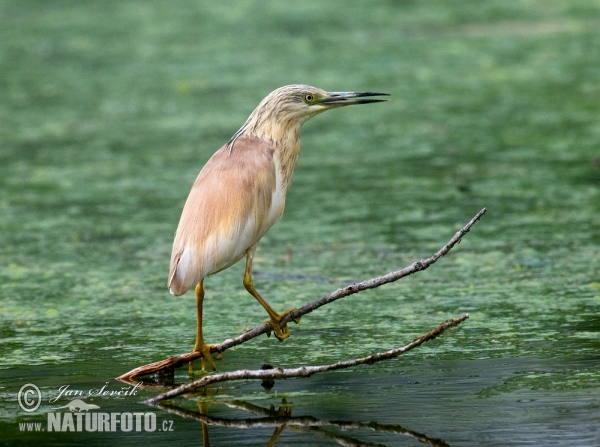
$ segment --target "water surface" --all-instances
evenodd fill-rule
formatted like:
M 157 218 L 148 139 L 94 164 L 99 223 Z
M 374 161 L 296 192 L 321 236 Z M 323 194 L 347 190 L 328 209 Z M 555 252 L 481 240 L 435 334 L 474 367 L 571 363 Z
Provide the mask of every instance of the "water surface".
M 97 445 L 156 445 L 169 441 L 197 445 L 207 433 L 212 445 L 267 445 L 282 420 L 288 422 L 276 445 L 475 445 L 600 445 L 600 167 L 598 145 L 600 138 L 600 7 L 593 1 L 488 2 L 390 2 L 371 5 L 350 1 L 344 7 L 316 2 L 248 4 L 234 1 L 216 5 L 135 1 L 91 3 L 5 1 L 0 8 L 0 224 L 0 422 L 4 444 Z M 259 101 L 274 88 L 299 81 L 332 90 L 372 90 L 392 93 L 390 102 L 329 112 L 305 124 L 303 147 L 283 220 L 264 237 L 255 256 L 255 285 L 277 310 L 301 305 L 348 284 L 399 269 L 434 253 L 483 206 L 489 212 L 448 256 L 426 271 L 384 287 L 340 300 L 303 318 L 283 344 L 263 336 L 226 353 L 218 369 L 258 368 L 265 363 L 283 367 L 330 363 L 404 345 L 446 319 L 468 312 L 470 320 L 398 360 L 295 380 L 278 381 L 270 392 L 251 382 L 222 385 L 166 403 L 169 411 L 138 404 L 163 389 L 145 388 L 136 396 L 86 398 L 106 412 L 155 412 L 159 424 L 171 420 L 173 431 L 118 433 L 21 432 L 18 423 L 45 421 L 47 412 L 69 400 L 50 403 L 64 385 L 81 390 L 122 387 L 114 378 L 134 367 L 189 350 L 194 343 L 194 296 L 170 297 L 165 286 L 172 237 L 189 187 L 206 159 L 236 131 Z M 205 337 L 217 343 L 263 321 L 265 311 L 242 289 L 242 264 L 206 280 Z M 17 406 L 17 392 L 26 383 L 36 384 L 44 396 L 40 409 L 28 414 Z M 188 382 L 186 371 L 179 370 L 175 382 Z

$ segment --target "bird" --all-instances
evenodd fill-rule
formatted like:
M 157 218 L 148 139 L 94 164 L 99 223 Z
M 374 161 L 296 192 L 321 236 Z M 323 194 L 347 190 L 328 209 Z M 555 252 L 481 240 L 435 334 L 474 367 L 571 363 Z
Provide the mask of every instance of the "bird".
M 274 310 L 255 288 L 252 273 L 253 258 L 259 241 L 284 213 L 286 194 L 296 166 L 300 150 L 300 131 L 306 121 L 316 115 L 331 109 L 352 105 L 382 102 L 387 100 L 379 98 L 390 94 L 375 92 L 330 92 L 308 85 L 294 84 L 281 87 L 273 91 L 263 99 L 241 127 L 204 165 L 193 184 L 184 206 L 175 235 L 171 254 L 168 287 L 173 296 L 183 295 L 195 285 L 196 309 L 196 340 L 193 351 L 201 353 L 203 372 L 206 361 L 216 370 L 210 351 L 211 345 L 205 343 L 202 332 L 204 289 L 203 282 L 206 277 L 228 268 L 245 257 L 246 261 L 243 283 L 244 288 L 266 309 L 272 330 L 280 341 L 290 336 L 288 326 L 280 324 L 282 318 L 297 308 L 287 309 L 280 313 Z M 193 373 L 193 360 L 189 365 L 189 371 Z

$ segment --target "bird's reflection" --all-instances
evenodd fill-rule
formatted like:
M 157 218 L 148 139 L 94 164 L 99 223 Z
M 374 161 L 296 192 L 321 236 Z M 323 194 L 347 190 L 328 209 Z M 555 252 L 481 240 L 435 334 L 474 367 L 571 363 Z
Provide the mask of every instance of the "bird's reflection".
M 352 447 L 357 446 L 385 446 L 385 444 L 373 443 L 362 441 L 358 438 L 339 434 L 329 428 L 336 428 L 344 430 L 365 431 L 370 431 L 408 436 L 423 444 L 441 447 L 449 447 L 447 443 L 441 440 L 431 438 L 423 434 L 405 428 L 399 425 L 385 424 L 374 422 L 365 423 L 361 422 L 318 419 L 312 416 L 292 416 L 293 405 L 283 398 L 278 408 L 273 405 L 267 408 L 244 401 L 217 402 L 232 408 L 252 414 L 253 418 L 241 419 L 234 419 L 218 417 L 212 417 L 208 415 L 209 399 L 201 399 L 198 403 L 198 412 L 171 405 L 161 404 L 152 405 L 166 412 L 190 419 L 194 419 L 201 422 L 203 447 L 209 447 L 209 426 L 216 426 L 225 427 L 233 429 L 246 429 L 274 427 L 273 435 L 265 442 L 267 447 L 274 446 L 284 430 L 309 433 L 331 440 L 342 446 Z

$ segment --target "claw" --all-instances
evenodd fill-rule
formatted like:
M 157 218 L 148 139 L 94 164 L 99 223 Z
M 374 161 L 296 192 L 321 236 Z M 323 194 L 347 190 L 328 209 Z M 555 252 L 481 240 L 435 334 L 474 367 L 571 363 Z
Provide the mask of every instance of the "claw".
M 201 371 L 205 371 L 205 362 L 207 361 L 213 371 L 216 371 L 217 369 L 210 352 L 211 347 L 217 345 L 209 344 L 204 344 L 199 346 L 195 346 L 194 352 L 202 352 L 201 363 Z M 193 368 L 193 361 L 189 362 L 188 371 L 191 375 L 194 371 Z
M 289 329 L 286 324 L 281 328 L 280 321 L 282 319 L 277 320 L 271 319 L 267 319 L 262 323 L 266 323 L 270 324 L 271 328 L 278 340 L 283 340 L 289 337 L 290 333 L 289 334 Z M 266 333 L 269 338 L 271 334 L 271 329 Z
M 289 337 L 290 336 L 290 332 L 287 324 L 281 326 L 281 320 L 287 315 L 298 308 L 294 307 L 293 308 L 287 309 L 280 314 L 276 314 L 276 316 L 268 319 L 263 322 L 265 323 L 269 323 L 277 338 L 281 341 Z M 299 322 L 301 317 L 296 318 L 292 320 L 296 323 Z M 270 330 L 266 335 L 270 336 Z

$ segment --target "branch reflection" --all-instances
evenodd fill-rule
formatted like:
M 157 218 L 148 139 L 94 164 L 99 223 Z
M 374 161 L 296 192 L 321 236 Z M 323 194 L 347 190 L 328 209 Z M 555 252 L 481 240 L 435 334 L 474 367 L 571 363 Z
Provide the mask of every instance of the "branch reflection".
M 275 431 L 265 445 L 269 447 L 274 446 L 281 434 L 286 430 L 297 432 L 306 432 L 332 440 L 342 446 L 355 447 L 355 446 L 382 447 L 387 445 L 362 441 L 358 438 L 339 434 L 329 428 L 359 431 L 370 431 L 408 436 L 424 444 L 439 447 L 450 447 L 447 443 L 439 439 L 435 439 L 395 424 L 382 424 L 375 422 L 364 423 L 360 422 L 319 419 L 312 416 L 292 416 L 293 404 L 288 403 L 284 397 L 277 409 L 272 405 L 266 408 L 244 401 L 218 402 L 231 408 L 244 411 L 253 415 L 253 418 L 241 419 L 234 419 L 218 417 L 212 417 L 208 415 L 208 401 L 202 400 L 198 402 L 198 412 L 187 409 L 161 403 L 153 404 L 152 406 L 172 414 L 185 418 L 197 420 L 201 423 L 203 446 L 209 447 L 209 440 L 208 427 L 213 426 L 225 427 L 235 429 L 247 429 L 273 427 Z

